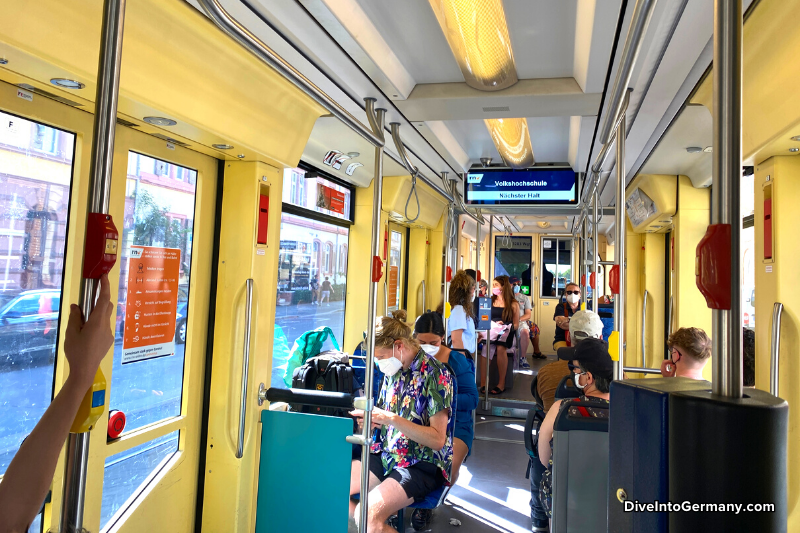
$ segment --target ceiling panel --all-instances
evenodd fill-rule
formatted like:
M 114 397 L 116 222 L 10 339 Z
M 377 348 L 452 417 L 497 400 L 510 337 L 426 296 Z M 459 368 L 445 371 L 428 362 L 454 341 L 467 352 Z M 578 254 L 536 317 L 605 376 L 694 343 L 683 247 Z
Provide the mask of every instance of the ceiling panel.
M 558 117 L 533 117 L 527 119 L 534 157 L 537 162 L 566 162 L 569 158 L 569 145 L 570 117 L 566 116 Z
M 493 143 L 483 120 L 452 120 L 444 122 L 454 137 L 473 162 L 477 162 L 482 157 L 489 157 L 493 158 L 495 162 L 500 162 L 501 158 Z
M 357 0 L 360 6 L 398 58 L 417 83 L 463 82 L 464 80 L 428 0 Z
M 504 7 L 512 44 L 517 72 L 519 79 L 566 77 L 573 77 L 573 71 L 577 0 L 504 0 Z

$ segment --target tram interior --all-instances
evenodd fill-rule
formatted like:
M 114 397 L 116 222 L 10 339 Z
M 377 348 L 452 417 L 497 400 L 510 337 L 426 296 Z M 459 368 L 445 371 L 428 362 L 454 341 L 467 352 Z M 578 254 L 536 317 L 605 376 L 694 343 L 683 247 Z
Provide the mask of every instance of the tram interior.
M 617 379 L 655 390 L 665 361 L 674 357 L 668 338 L 680 328 L 700 328 L 710 336 L 714 352 L 702 371 L 706 391 L 740 407 L 771 398 L 768 435 L 735 437 L 780 473 L 760 475 L 777 501 L 766 501 L 754 489 L 730 503 L 776 504 L 772 519 L 750 512 L 737 524 L 726 514 L 654 513 L 653 531 L 686 531 L 687 520 L 717 520 L 738 530 L 800 531 L 800 461 L 798 405 L 798 303 L 793 265 L 800 249 L 796 238 L 800 137 L 798 0 L 407 0 L 43 0 L 3 3 L 0 48 L 0 478 L 70 374 L 63 347 L 70 303 L 81 303 L 95 189 L 102 178 L 118 237 L 111 280 L 114 345 L 100 365 L 104 395 L 92 421 L 61 452 L 46 499 L 28 532 L 66 531 L 69 524 L 104 533 L 151 531 L 265 532 L 302 520 L 328 520 L 328 531 L 367 531 L 328 498 L 327 461 L 343 440 L 312 432 L 300 445 L 321 472 L 319 481 L 275 480 L 263 465 L 282 461 L 266 452 L 292 443 L 291 425 L 265 427 L 265 413 L 283 413 L 286 403 L 269 400 L 289 388 L 306 332 L 329 327 L 317 350 L 337 350 L 373 361 L 368 349 L 376 318 L 405 311 L 407 324 L 436 307 L 449 320 L 448 289 L 457 271 L 472 270 L 491 287 L 495 277 L 515 278 L 539 336 L 515 341 L 504 377 L 493 364 L 474 413 L 475 440 L 456 482 L 423 530 L 485 532 L 574 531 L 563 516 L 538 529 L 532 521 L 525 433 L 538 371 L 558 360 L 556 315 L 571 284 L 577 284 L 583 306 L 600 314 Z M 573 180 L 571 188 L 516 200 L 479 192 L 480 178 L 498 175 Z M 612 515 L 625 499 L 609 484 L 609 496 L 591 504 L 593 531 L 649 531 L 648 518 Z M 150 266 L 168 270 L 169 311 L 161 321 L 145 313 L 138 288 Z M 700 264 L 731 272 L 725 304 L 710 308 Z M 99 161 L 97 117 L 112 108 L 101 96 L 115 99 L 109 157 Z M 732 224 L 735 242 L 700 257 L 709 226 Z M 103 77 L 114 62 L 107 23 L 115 18 L 120 26 L 119 82 Z M 738 25 L 742 50 L 715 48 L 715 33 Z M 732 83 L 742 100 L 723 119 L 715 112 Z M 720 4 L 731 4 L 743 18 L 723 27 Z M 742 67 L 715 77 L 719 60 L 736 56 Z M 740 465 L 730 465 L 732 472 L 708 469 L 707 478 L 727 484 Z M 473 353 L 478 389 L 488 360 Z M 633 448 L 610 453 L 648 460 Z M 86 469 L 78 480 L 69 470 L 76 461 Z M 415 531 L 409 508 L 401 531 Z M 719 441 L 703 440 L 694 449 L 715 449 Z M 262 502 L 268 492 L 293 499 Z

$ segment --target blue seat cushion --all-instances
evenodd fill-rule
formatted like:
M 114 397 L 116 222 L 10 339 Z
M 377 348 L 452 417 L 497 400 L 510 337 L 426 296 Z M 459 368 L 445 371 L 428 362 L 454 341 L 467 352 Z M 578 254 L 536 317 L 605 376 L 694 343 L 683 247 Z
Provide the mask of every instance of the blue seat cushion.
M 414 502 L 407 507 L 413 508 L 426 509 L 435 509 L 439 504 L 442 495 L 446 487 L 444 484 L 428 494 L 425 499 L 419 502 Z

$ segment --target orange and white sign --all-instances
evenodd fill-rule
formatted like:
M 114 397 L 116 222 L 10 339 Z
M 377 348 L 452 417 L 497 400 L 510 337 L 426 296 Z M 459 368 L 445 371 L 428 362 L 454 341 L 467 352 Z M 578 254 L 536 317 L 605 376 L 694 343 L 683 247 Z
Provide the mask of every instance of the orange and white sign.
M 175 354 L 175 334 L 181 249 L 133 246 L 130 251 L 126 312 L 123 340 L 122 364 Z
M 390 266 L 388 272 L 388 307 L 395 307 L 397 304 L 397 296 L 398 286 L 399 268 L 396 266 Z

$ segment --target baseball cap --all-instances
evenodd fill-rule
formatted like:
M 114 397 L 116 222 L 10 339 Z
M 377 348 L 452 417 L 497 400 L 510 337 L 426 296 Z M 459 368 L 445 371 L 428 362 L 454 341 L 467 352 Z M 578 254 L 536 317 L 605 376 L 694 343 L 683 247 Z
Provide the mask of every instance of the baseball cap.
M 577 341 L 581 341 L 590 338 L 601 338 L 603 330 L 603 324 L 598 314 L 594 312 L 586 310 L 581 310 L 574 313 L 570 319 L 569 326 L 570 336 Z
M 579 342 L 576 346 L 560 348 L 557 353 L 559 359 L 571 361 L 576 359 L 586 371 L 590 372 L 595 376 L 602 377 L 608 380 L 613 380 L 613 363 L 608 351 L 608 347 L 607 343 L 599 339 L 590 338 Z
M 520 280 L 518 277 L 514 276 L 513 276 L 509 278 L 509 282 L 513 284 L 521 281 Z

